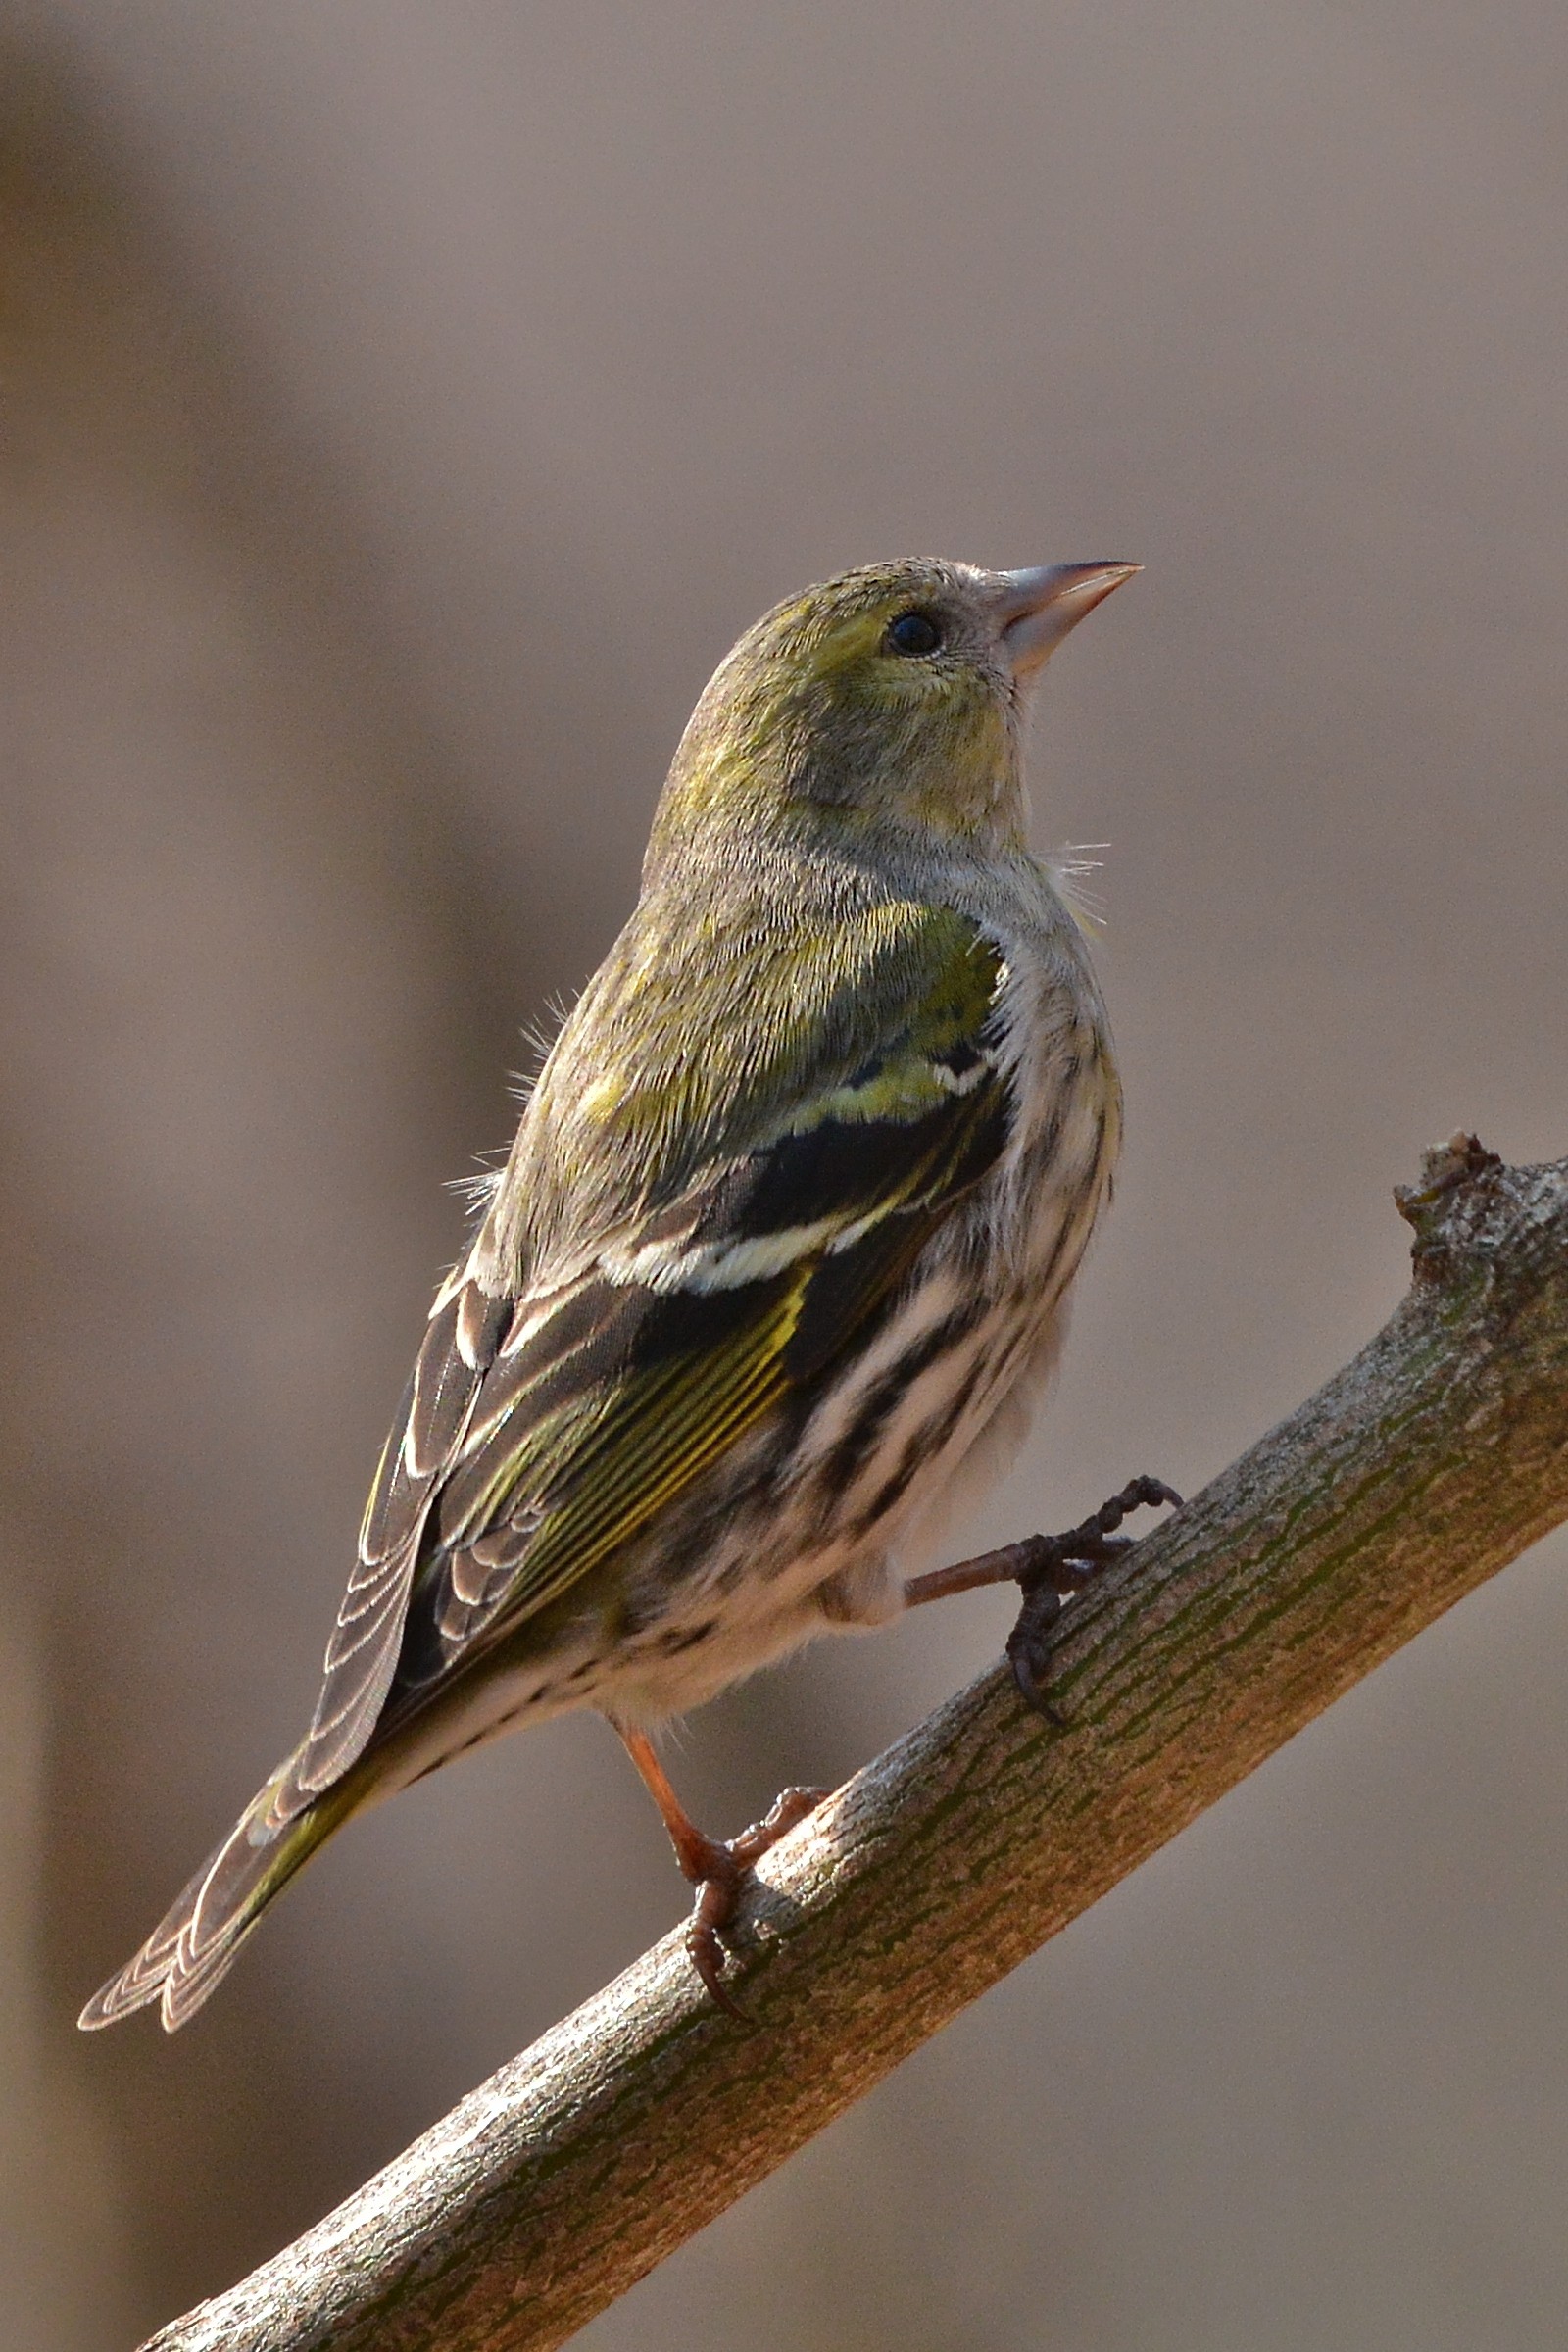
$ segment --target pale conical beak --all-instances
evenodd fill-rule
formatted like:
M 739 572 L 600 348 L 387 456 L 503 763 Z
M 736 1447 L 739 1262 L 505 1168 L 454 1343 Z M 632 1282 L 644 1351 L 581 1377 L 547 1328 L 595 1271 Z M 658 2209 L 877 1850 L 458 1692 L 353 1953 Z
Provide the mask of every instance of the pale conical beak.
M 1024 678 L 1036 671 L 1064 637 L 1118 586 L 1143 567 L 1128 562 L 1099 562 L 1038 566 L 999 574 L 998 613 L 1002 648 L 1016 677 Z

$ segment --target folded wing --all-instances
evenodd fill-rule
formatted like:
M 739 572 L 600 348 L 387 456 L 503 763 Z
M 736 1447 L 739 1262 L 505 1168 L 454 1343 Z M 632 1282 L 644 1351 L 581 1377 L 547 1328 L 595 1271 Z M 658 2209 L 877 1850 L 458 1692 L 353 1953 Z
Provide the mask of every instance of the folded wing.
M 961 917 L 931 909 L 915 956 L 899 943 L 909 985 L 848 1058 L 813 1069 L 764 1136 L 691 1172 L 677 1194 L 608 1231 L 570 1279 L 514 1296 L 488 1291 L 470 1270 L 442 1293 L 377 1476 L 312 1730 L 273 1800 L 273 1818 L 286 1821 L 348 1769 L 384 1716 L 400 1719 L 624 1545 L 777 1405 L 820 1384 L 838 1358 L 863 1341 L 927 1240 L 998 1159 L 1009 1123 L 996 1004 L 1004 973 L 997 950 Z

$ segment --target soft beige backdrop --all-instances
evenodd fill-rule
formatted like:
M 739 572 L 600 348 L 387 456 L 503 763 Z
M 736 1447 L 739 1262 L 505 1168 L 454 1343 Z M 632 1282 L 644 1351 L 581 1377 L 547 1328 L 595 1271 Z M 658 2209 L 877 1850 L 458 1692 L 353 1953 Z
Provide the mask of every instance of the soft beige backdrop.
M 1086 1281 L 1065 1381 L 1025 1464 L 959 1540 L 1059 1524 L 1140 1468 L 1196 1485 L 1348 1354 L 1398 1296 L 1405 1257 L 1388 1188 L 1461 1121 L 1518 1158 L 1568 1151 L 1564 379 L 1568 272 L 1568 20 L 1545 0 L 1191 0 L 607 5 L 604 0 L 15 0 L 0 52 L 3 404 L 0 1284 L 0 2331 L 23 2352 L 97 2352 L 237 2276 L 675 1918 L 682 1897 L 651 1811 L 603 1727 L 575 1722 L 489 1751 L 345 1836 L 189 2034 L 75 2038 L 70 2022 L 302 1723 L 382 1427 L 463 1213 L 441 1185 L 507 1139 L 521 1026 L 583 978 L 624 912 L 662 766 L 707 670 L 762 605 L 852 561 L 927 550 L 1002 564 L 1129 553 L 1149 566 L 1060 661 L 1038 752 L 1041 839 L 1107 842 L 1105 971 L 1131 1103 L 1124 1186 Z M 585 2337 L 597 2352 L 748 2343 L 760 2352 L 1485 2352 L 1560 2346 L 1568 2277 L 1568 1545 L 1524 1561 L 1341 1707 Z M 760 1681 L 694 1723 L 682 1771 L 704 1819 L 738 1826 L 785 1780 L 840 1775 L 998 1649 L 1007 1604 L 986 1595 Z

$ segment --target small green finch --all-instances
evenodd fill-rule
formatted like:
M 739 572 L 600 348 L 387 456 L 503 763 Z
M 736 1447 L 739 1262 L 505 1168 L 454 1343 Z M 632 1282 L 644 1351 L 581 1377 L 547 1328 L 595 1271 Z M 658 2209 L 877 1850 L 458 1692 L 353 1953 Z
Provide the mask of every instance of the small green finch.
M 1051 1618 L 1136 1504 L 1176 1498 L 1140 1479 L 1080 1529 L 901 1585 L 894 1554 L 969 1451 L 1053 1362 L 1066 1293 L 1111 1182 L 1121 1104 L 1101 999 L 1078 924 L 1025 841 L 1020 746 L 1032 689 L 1051 651 L 1138 566 L 1102 562 L 998 573 L 939 561 L 858 569 L 776 608 L 742 638 L 706 690 L 684 734 L 655 818 L 637 908 L 550 1052 L 464 1263 L 443 1286 L 378 1469 L 312 1725 L 133 1959 L 89 2002 L 80 2024 L 97 2028 L 154 2001 L 172 2031 L 211 1993 L 268 1902 L 347 1817 L 509 1727 L 586 1705 L 609 1717 L 644 1775 L 698 1896 L 689 1943 L 702 1979 L 726 2007 L 720 1940 L 746 1869 L 819 1792 L 788 1790 L 765 1822 L 727 1844 L 706 1838 L 685 1816 L 650 1743 L 654 1728 L 826 1629 L 876 1625 L 911 1601 L 1009 1575 L 1029 1596 L 1009 1650 L 1023 1694 L 1041 1704 Z

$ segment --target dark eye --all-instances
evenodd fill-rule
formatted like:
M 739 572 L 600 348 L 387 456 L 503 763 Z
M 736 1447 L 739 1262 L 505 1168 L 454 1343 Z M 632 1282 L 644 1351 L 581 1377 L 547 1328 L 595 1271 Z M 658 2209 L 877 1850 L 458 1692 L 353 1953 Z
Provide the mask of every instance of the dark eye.
M 892 621 L 887 631 L 887 644 L 892 651 L 905 656 L 925 656 L 939 649 L 943 641 L 942 629 L 936 619 L 929 613 L 919 609 L 904 612 Z

